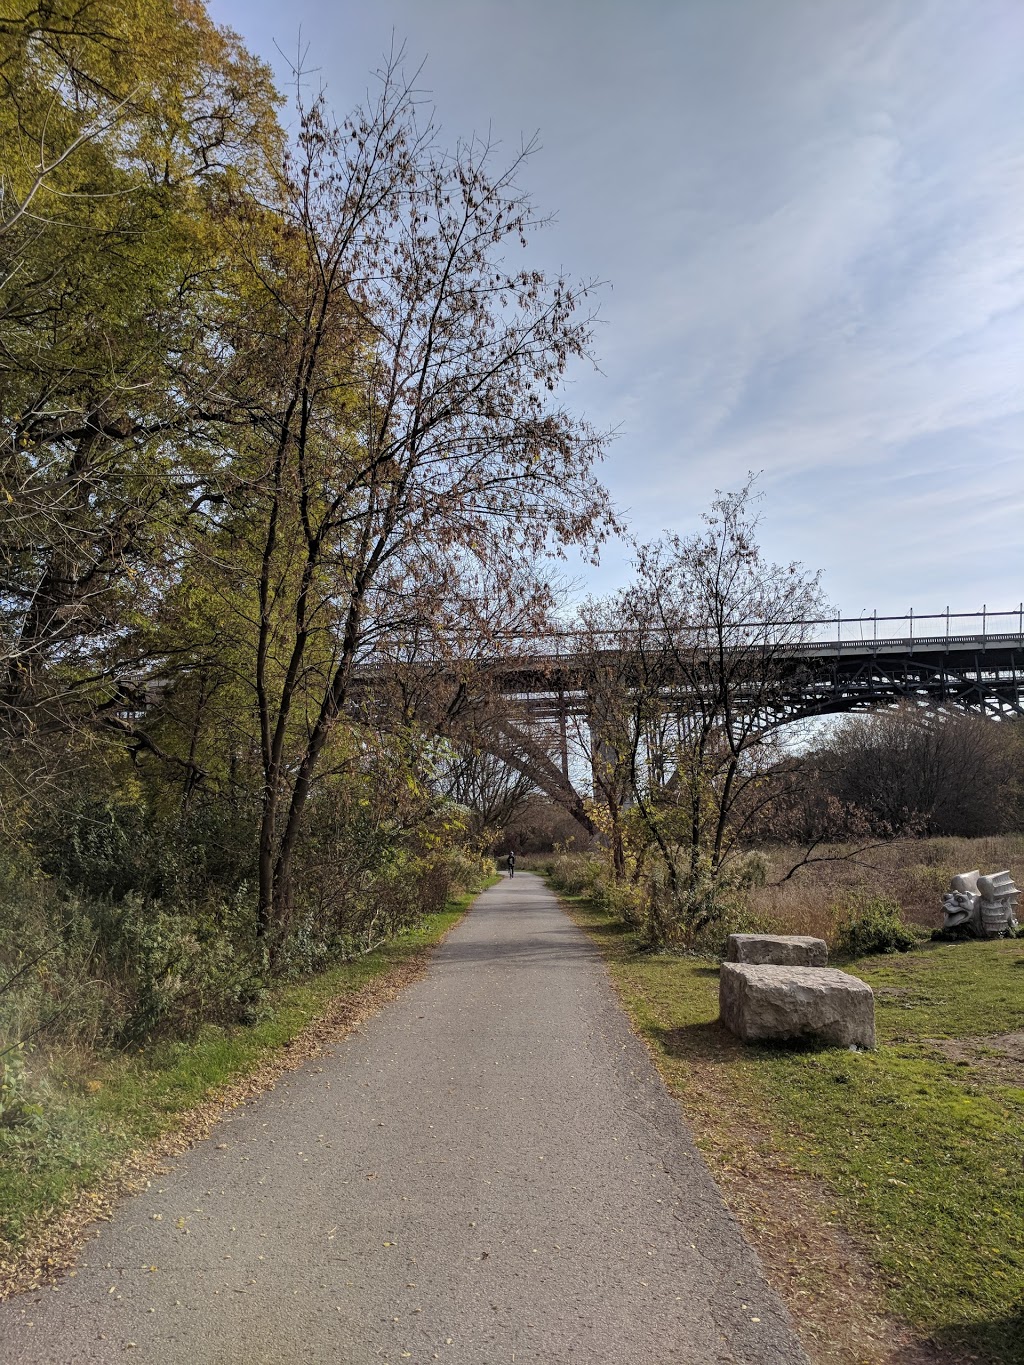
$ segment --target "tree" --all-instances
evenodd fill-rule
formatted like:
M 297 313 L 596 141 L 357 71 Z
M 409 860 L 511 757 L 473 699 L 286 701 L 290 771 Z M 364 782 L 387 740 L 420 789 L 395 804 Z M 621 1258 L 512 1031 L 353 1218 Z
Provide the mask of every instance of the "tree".
M 217 401 L 249 416 L 209 466 L 206 522 L 191 544 L 164 634 L 195 641 L 180 668 L 220 670 L 248 699 L 261 771 L 259 928 L 263 935 L 281 936 L 292 916 L 294 856 L 311 791 L 325 773 L 360 670 L 393 655 L 399 642 L 427 631 L 437 656 L 451 655 L 490 630 L 495 600 L 520 605 L 546 598 L 544 578 L 529 568 L 554 549 L 599 540 L 611 524 L 605 493 L 592 475 L 602 439 L 553 397 L 569 362 L 589 354 L 588 288 L 507 265 L 504 255 L 541 225 L 515 179 L 529 148 L 494 172 L 495 147 L 475 141 L 443 149 L 431 124 L 420 124 L 413 92 L 390 66 L 373 105 L 337 126 L 321 97 L 303 110 L 295 151 L 278 165 L 269 228 L 264 204 L 249 204 L 236 217 L 238 264 L 231 282 L 234 316 L 223 333 L 234 362 L 215 374 Z
M 671 535 L 639 549 L 636 581 L 590 620 L 605 668 L 595 705 L 594 780 L 601 791 L 615 793 L 614 821 L 622 828 L 624 804 L 618 794 L 627 787 L 633 838 L 644 857 L 653 853 L 665 883 L 666 905 L 661 917 L 693 932 L 714 912 L 714 888 L 746 822 L 769 797 L 781 754 L 778 738 L 785 680 L 813 623 L 826 609 L 817 577 L 797 566 L 768 563 L 757 544 L 750 482 L 739 493 L 719 496 L 705 520 L 705 530 L 686 539 Z
M 230 416 L 182 381 L 201 351 L 211 360 L 222 354 L 211 331 L 211 311 L 218 304 L 231 201 L 258 181 L 268 150 L 281 144 L 268 70 L 190 0 L 53 1 L 44 6 L 14 3 L 0 18 L 0 143 L 4 173 L 0 211 L 0 493 L 0 720 L 7 750 L 116 713 L 123 700 L 116 680 L 141 662 L 122 647 L 128 634 L 159 603 L 173 569 L 183 527 L 198 511 L 194 472 L 210 423 Z
M 488 844 L 522 813 L 535 789 L 531 780 L 492 754 L 470 748 L 460 748 L 453 751 L 449 759 L 441 765 L 438 784 L 446 797 L 469 812 L 471 817 L 470 833 Z
M 1014 725 L 967 713 L 904 704 L 869 715 L 844 718 L 813 756 L 824 786 L 836 799 L 863 812 L 875 831 L 923 835 L 956 835 L 971 837 L 1004 832 L 1015 824 L 1018 796 L 1019 740 Z

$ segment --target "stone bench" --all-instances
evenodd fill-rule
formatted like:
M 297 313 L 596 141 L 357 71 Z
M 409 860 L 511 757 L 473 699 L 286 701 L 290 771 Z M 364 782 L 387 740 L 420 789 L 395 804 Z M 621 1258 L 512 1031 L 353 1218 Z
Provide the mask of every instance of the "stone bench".
M 827 967 L 828 955 L 827 944 L 823 939 L 800 935 L 780 935 L 741 933 L 735 933 L 728 936 L 727 961 L 760 965 Z
M 780 1040 L 814 1037 L 831 1044 L 869 1048 L 875 1047 L 874 998 L 871 988 L 859 979 L 837 969 L 724 962 L 720 974 L 720 1018 L 728 1029 L 745 1041 Z

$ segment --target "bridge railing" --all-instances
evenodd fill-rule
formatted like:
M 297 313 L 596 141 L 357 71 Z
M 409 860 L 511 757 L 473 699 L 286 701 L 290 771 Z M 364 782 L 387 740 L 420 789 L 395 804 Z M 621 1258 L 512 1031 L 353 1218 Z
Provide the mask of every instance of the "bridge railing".
M 861 614 L 854 616 L 835 615 L 774 623 L 735 621 L 728 624 L 727 633 L 731 643 L 790 648 L 817 653 L 856 651 L 860 649 L 912 649 L 914 645 L 971 645 L 980 647 L 1024 639 L 1024 601 L 1013 609 L 992 611 L 984 605 L 980 611 L 921 613 L 912 611 L 899 615 Z M 518 643 L 525 657 L 555 660 L 576 656 L 580 650 L 597 651 L 629 648 L 630 631 L 588 631 L 566 627 L 530 639 L 511 635 L 495 644 L 508 646 L 508 654 L 514 656 Z M 715 637 L 713 631 L 706 631 L 710 643 Z
M 942 647 L 984 649 L 991 646 L 1017 644 L 1024 648 L 1024 601 L 1013 609 L 954 612 L 887 614 L 833 615 L 773 623 L 737 621 L 727 624 L 726 645 L 814 655 L 904 651 Z M 557 667 L 561 661 L 579 663 L 581 654 L 627 652 L 639 642 L 628 630 L 582 630 L 567 626 L 532 635 L 497 632 L 482 651 L 476 654 L 469 640 L 464 654 L 457 639 L 420 643 L 408 662 L 443 665 L 455 659 L 475 657 L 477 663 L 503 667 Z M 363 678 L 389 670 L 397 660 L 393 646 L 379 655 L 370 654 L 356 669 Z M 695 629 L 690 644 L 714 647 L 718 639 L 712 630 Z
M 1024 601 L 1014 609 L 991 611 L 984 605 L 980 611 L 953 613 L 949 608 L 937 613 L 915 613 L 913 608 L 903 615 L 885 615 L 861 613 L 857 616 L 844 616 L 838 611 L 836 615 L 791 624 L 807 627 L 810 633 L 805 639 L 809 643 L 817 641 L 840 644 L 868 644 L 878 641 L 900 641 L 909 643 L 923 638 L 953 641 L 1024 635 Z

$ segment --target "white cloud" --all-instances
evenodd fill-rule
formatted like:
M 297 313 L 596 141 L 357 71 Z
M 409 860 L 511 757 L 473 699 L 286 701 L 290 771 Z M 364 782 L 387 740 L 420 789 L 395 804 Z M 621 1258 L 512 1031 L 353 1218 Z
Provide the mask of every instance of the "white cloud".
M 1024 561 L 1016 530 L 1021 508 L 1024 216 L 1020 211 L 1024 145 L 1019 116 L 1024 83 L 1024 9 L 1017 0 L 860 0 L 855 6 L 808 0 L 640 0 L 628 7 L 617 0 L 430 0 L 330 9 L 320 0 L 293 0 L 286 26 L 269 0 L 215 0 L 214 9 L 272 57 L 272 36 L 289 48 L 300 21 L 339 103 L 360 90 L 395 28 L 414 58 L 430 54 L 423 82 L 434 91 L 443 124 L 454 133 L 492 123 L 510 146 L 539 127 L 543 151 L 526 174 L 540 204 L 558 211 L 558 223 L 537 246 L 541 260 L 612 280 L 599 339 L 603 376 L 578 375 L 572 394 L 599 423 L 622 427 L 606 471 L 618 501 L 633 508 L 640 533 L 691 525 L 715 486 L 735 486 L 748 469 L 765 469 L 765 530 L 777 555 L 822 564 L 842 600 L 874 594 L 878 603 L 1021 596 Z

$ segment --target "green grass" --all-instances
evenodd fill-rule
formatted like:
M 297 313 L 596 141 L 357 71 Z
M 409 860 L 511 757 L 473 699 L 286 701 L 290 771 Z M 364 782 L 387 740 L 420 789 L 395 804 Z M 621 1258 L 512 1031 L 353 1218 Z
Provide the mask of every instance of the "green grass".
M 100 1185 L 120 1161 L 174 1129 L 184 1115 L 229 1083 L 242 1079 L 297 1037 L 305 1028 L 324 1016 L 338 1000 L 350 996 L 437 942 L 467 909 L 474 896 L 470 893 L 372 953 L 339 965 L 309 981 L 277 987 L 270 992 L 266 1016 L 252 1027 L 206 1026 L 189 1041 L 161 1042 L 128 1055 L 88 1060 L 54 1058 L 43 1096 L 42 1115 L 37 1124 L 0 1129 L 0 1261 L 11 1261 L 53 1216 L 69 1205 L 81 1191 Z
M 755 1128 L 784 1164 L 821 1182 L 828 1202 L 821 1215 L 851 1232 L 889 1288 L 886 1308 L 941 1343 L 969 1348 L 986 1360 L 1024 1362 L 1024 1090 L 983 1069 L 948 1058 L 934 1039 L 969 1039 L 1024 1029 L 1024 941 L 963 944 L 930 943 L 911 953 L 842 964 L 876 988 L 878 1048 L 872 1053 L 742 1045 L 717 1025 L 717 971 L 711 963 L 691 958 L 637 954 L 632 936 L 593 905 L 574 900 L 572 910 L 604 948 L 613 978 L 638 1031 L 650 1042 L 660 1067 L 700 1133 L 728 1125 L 730 1113 Z M 728 1137 L 703 1145 L 711 1160 L 728 1161 Z

